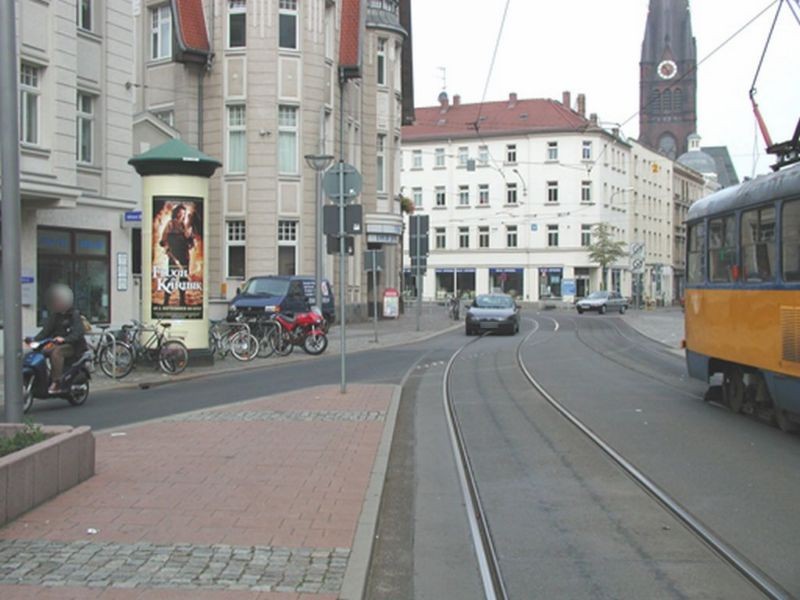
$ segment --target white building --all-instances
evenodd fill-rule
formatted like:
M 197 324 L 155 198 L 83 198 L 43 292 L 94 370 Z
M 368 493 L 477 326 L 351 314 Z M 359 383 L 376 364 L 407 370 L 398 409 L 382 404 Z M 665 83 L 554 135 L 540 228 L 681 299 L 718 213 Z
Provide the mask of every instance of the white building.
M 551 100 L 520 100 L 512 93 L 506 101 L 467 105 L 455 96 L 451 104 L 443 94 L 440 106 L 417 109 L 415 125 L 403 127 L 403 194 L 413 200 L 417 213 L 430 215 L 430 254 L 423 294 L 426 299 L 440 299 L 449 294 L 470 295 L 501 288 L 528 301 L 570 300 L 601 288 L 601 268 L 590 261 L 588 249 L 594 224 L 609 223 L 616 238 L 629 243 L 631 225 L 627 195 L 632 187 L 631 144 L 598 126 L 596 116 L 585 117 L 585 97 L 579 95 L 577 110 L 571 108 L 570 94 L 565 93 L 562 102 Z M 609 271 L 609 285 L 627 295 L 632 291 L 627 257 Z M 406 290 L 414 286 L 410 271 L 406 268 Z
M 132 49 L 132 18 L 129 0 L 80 1 L 76 0 L 16 0 L 19 72 L 22 225 L 23 331 L 35 330 L 45 314 L 44 292 L 52 283 L 63 282 L 74 288 L 77 307 L 94 323 L 129 319 L 137 297 L 131 277 L 132 255 L 130 231 L 121 227 L 123 214 L 138 204 L 132 190 L 135 174 L 127 164 L 131 146 L 131 96 L 125 85 L 129 78 Z

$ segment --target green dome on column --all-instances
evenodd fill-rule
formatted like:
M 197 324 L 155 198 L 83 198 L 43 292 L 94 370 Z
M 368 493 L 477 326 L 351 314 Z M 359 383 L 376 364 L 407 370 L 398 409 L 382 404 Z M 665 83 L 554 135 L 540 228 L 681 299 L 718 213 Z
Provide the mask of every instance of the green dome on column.
M 139 176 L 158 175 L 189 175 L 211 177 L 222 163 L 179 139 L 173 139 L 146 152 L 133 157 L 127 162 L 135 168 Z

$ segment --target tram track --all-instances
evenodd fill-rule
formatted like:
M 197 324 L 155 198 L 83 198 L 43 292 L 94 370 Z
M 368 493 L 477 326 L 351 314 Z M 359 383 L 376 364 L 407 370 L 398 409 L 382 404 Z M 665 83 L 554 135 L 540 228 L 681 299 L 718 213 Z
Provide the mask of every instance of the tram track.
M 692 514 L 675 499 L 597 434 L 584 422 L 549 393 L 526 365 L 523 356 L 524 349 L 544 342 L 540 340 L 531 341 L 542 328 L 538 320 L 528 319 L 533 325 L 533 329 L 525 335 L 515 348 L 516 366 L 532 388 L 545 402 L 616 465 L 631 480 L 657 502 L 659 506 L 676 519 L 720 558 L 748 581 L 768 599 L 790 600 L 792 596 L 751 561 Z M 443 379 L 443 401 L 453 448 L 468 514 L 474 549 L 478 562 L 486 599 L 509 598 L 488 516 L 482 500 L 456 407 L 452 386 L 454 365 L 467 349 L 479 343 L 482 337 L 465 343 L 452 355 L 445 368 Z M 621 366 L 647 377 L 647 373 L 613 360 Z M 547 340 L 554 338 L 559 328 L 558 321 L 552 319 L 556 325 Z M 601 353 L 585 340 L 580 341 L 594 352 Z M 622 335 L 634 345 L 634 340 Z M 576 323 L 576 334 L 580 338 Z

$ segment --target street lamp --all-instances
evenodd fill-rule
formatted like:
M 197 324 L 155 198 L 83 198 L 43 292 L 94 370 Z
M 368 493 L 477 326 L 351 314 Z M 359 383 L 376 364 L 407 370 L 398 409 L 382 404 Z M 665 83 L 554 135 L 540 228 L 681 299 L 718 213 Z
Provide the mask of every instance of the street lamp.
M 334 159 L 333 155 L 321 154 L 309 154 L 304 157 L 308 166 L 316 172 L 316 183 L 315 200 L 316 204 L 315 233 L 315 307 L 321 314 L 322 308 L 322 297 L 321 290 L 323 254 L 322 232 L 323 232 L 322 216 L 323 212 L 322 185 L 322 179 L 323 173 L 330 165 Z

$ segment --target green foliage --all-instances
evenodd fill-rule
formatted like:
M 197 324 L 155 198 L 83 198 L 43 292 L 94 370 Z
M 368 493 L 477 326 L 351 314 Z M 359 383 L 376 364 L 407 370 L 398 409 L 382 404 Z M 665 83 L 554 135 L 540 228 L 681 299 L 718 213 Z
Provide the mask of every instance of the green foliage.
M 43 441 L 49 437 L 42 430 L 40 426 L 34 424 L 30 421 L 26 420 L 22 429 L 21 429 L 11 437 L 5 438 L 0 438 L 0 457 L 2 457 L 30 446 Z
M 603 270 L 603 288 L 607 289 L 606 275 L 608 267 L 616 262 L 627 254 L 625 250 L 625 243 L 622 241 L 614 241 L 609 223 L 601 223 L 596 225 L 593 231 L 593 241 L 589 248 L 589 257 L 591 261 L 601 266 Z
M 401 209 L 404 214 L 413 214 L 415 211 L 415 206 L 413 202 L 410 198 L 403 196 L 401 199 Z

